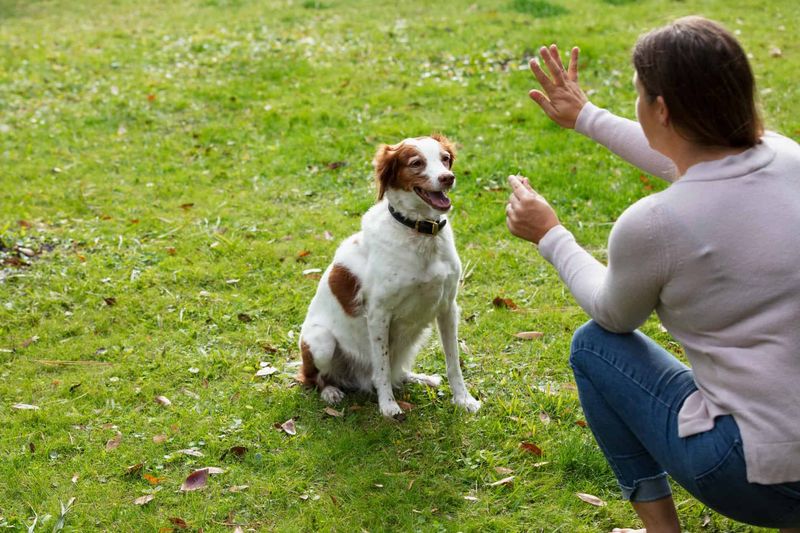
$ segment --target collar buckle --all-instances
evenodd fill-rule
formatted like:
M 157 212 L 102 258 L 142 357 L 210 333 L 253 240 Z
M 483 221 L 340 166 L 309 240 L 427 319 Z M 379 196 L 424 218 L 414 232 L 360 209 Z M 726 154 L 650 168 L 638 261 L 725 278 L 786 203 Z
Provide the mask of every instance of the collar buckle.
M 417 220 L 415 222 L 414 229 L 419 232 L 423 233 L 427 233 L 434 236 L 438 234 L 440 227 L 438 221 L 426 220 Z M 425 224 L 424 229 L 420 229 L 420 224 Z

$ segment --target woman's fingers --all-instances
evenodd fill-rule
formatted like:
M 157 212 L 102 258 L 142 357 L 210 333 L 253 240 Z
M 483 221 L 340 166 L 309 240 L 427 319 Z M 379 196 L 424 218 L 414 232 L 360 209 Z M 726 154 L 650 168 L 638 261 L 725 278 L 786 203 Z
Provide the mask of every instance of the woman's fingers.
M 568 71 L 567 76 L 568 79 L 574 82 L 578 82 L 578 63 L 579 55 L 580 51 L 578 47 L 573 47 L 571 51 Z
M 542 69 L 540 64 L 537 58 L 533 58 L 529 63 L 530 69 L 545 92 L 550 93 L 555 87 L 554 83 L 550 79 L 545 73 Z
M 540 50 L 540 54 L 552 76 L 554 85 L 558 86 L 563 85 L 565 77 L 565 71 L 559 57 L 556 61 L 557 55 L 552 54 L 550 49 L 543 46 Z
M 550 53 L 554 60 L 558 68 L 562 72 L 566 70 L 562 62 L 557 45 L 552 43 L 549 48 Z

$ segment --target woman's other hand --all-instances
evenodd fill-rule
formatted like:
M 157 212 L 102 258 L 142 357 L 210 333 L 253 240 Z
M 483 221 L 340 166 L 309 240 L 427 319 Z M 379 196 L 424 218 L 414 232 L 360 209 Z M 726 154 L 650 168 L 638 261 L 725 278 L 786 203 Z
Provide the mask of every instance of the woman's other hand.
M 521 176 L 509 175 L 508 180 L 513 192 L 506 207 L 506 220 L 507 226 L 513 235 L 537 244 L 550 229 L 560 224 L 555 212 L 545 199 L 531 188 L 527 178 Z
M 557 45 L 553 44 L 549 47 L 540 48 L 540 54 L 552 77 L 545 73 L 537 58 L 530 59 L 530 68 L 544 91 L 534 89 L 529 92 L 529 96 L 536 102 L 553 121 L 563 127 L 572 129 L 582 108 L 588 99 L 580 87 L 578 81 L 578 65 L 579 49 L 575 46 L 571 51 L 568 70 L 564 68 Z

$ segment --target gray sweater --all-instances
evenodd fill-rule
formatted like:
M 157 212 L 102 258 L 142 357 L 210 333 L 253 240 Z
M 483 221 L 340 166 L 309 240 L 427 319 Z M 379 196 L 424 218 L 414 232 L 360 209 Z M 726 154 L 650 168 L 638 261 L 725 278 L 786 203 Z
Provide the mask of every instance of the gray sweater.
M 680 342 L 693 369 L 698 390 L 688 397 L 679 412 L 679 436 L 686 437 L 712 429 L 715 417 L 730 414 L 740 427 L 749 482 L 771 484 L 800 480 L 800 145 L 775 133 L 765 133 L 760 144 L 740 154 L 694 165 L 664 190 L 632 204 L 613 225 L 608 244 L 608 267 L 604 266 L 577 244 L 572 234 L 561 225 L 549 230 L 538 246 L 543 257 L 553 264 L 581 307 L 605 329 L 628 333 L 641 325 L 655 309 L 664 327 Z M 577 119 L 576 130 L 599 142 L 639 168 L 672 181 L 675 171 L 671 161 L 650 148 L 638 123 L 614 115 L 587 103 Z

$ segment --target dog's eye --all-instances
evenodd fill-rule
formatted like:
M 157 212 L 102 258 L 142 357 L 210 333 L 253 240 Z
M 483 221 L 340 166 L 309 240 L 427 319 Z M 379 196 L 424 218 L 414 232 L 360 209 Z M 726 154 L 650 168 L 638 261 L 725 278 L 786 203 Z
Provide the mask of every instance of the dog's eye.
M 449 165 L 450 163 L 451 158 L 449 154 L 445 153 L 446 154 L 443 154 L 441 158 L 442 162 Z
M 414 168 L 418 168 L 422 166 L 422 162 L 420 159 L 416 159 L 411 161 L 410 160 L 409 166 L 413 167 Z

